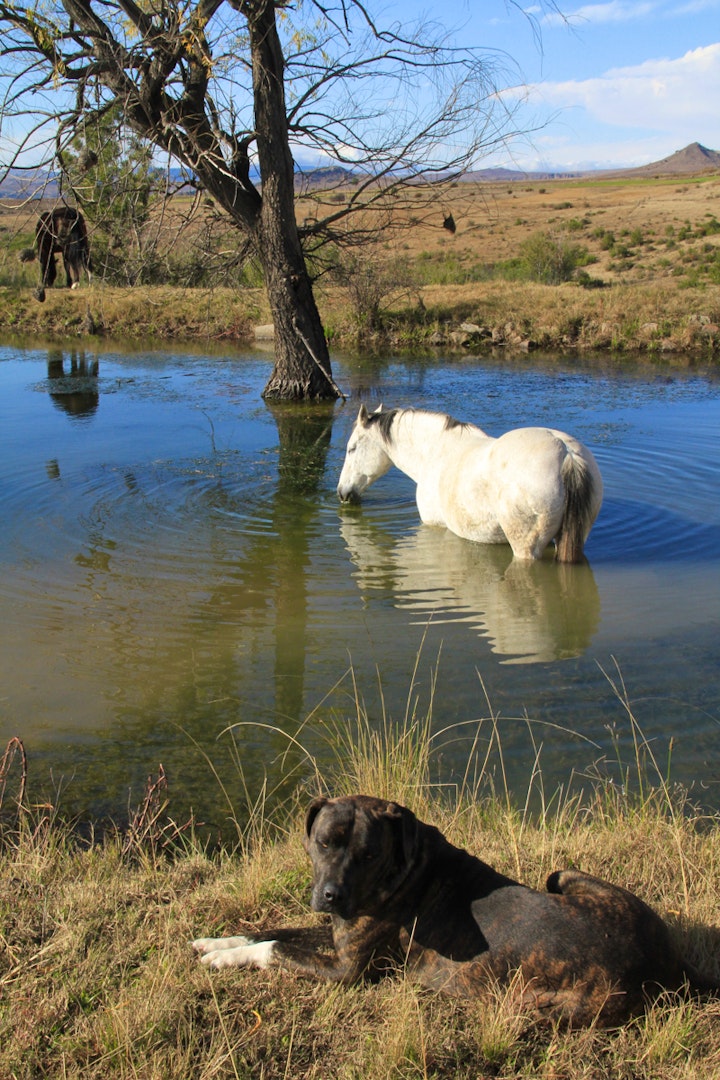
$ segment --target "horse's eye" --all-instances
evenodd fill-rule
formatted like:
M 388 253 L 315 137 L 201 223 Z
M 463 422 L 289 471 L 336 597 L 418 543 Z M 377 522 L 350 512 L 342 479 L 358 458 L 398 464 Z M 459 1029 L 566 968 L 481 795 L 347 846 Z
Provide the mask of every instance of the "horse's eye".
M 350 447 L 348 447 L 347 451 L 348 455 L 351 454 L 355 453 L 357 447 L 358 446 L 354 445 Z

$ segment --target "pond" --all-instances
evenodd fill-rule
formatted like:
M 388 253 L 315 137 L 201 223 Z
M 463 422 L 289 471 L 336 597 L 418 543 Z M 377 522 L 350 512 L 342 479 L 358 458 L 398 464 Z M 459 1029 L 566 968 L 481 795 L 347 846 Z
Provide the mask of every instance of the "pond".
M 628 706 L 660 770 L 711 809 L 720 809 L 720 498 L 720 379 L 710 372 L 626 367 L 564 358 L 335 360 L 337 378 L 350 400 L 332 409 L 268 409 L 259 396 L 268 374 L 269 355 L 95 352 L 1 346 L 0 351 L 0 672 L 0 753 L 9 737 L 20 736 L 28 752 L 32 798 L 57 800 L 66 813 L 122 821 L 141 800 L 146 778 L 163 764 L 169 779 L 172 815 L 180 821 L 190 810 L 215 830 L 262 790 L 283 792 L 322 769 L 342 768 L 341 733 L 354 731 L 358 697 L 371 725 L 432 709 L 438 783 L 458 784 L 492 746 L 495 775 L 521 803 L 537 770 L 546 796 L 575 776 L 623 781 L 623 768 L 636 760 Z M 335 487 L 358 403 L 430 407 L 476 423 L 492 434 L 527 423 L 569 430 L 592 448 L 604 476 L 605 501 L 581 566 L 513 563 L 508 547 L 479 547 L 419 523 L 411 481 L 394 470 L 369 490 L 360 508 L 339 507 Z

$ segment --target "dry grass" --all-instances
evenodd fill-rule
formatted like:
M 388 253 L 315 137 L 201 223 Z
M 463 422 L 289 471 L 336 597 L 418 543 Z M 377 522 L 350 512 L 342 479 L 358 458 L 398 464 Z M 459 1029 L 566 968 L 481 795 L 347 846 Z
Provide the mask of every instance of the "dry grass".
M 617 179 L 584 179 L 521 183 L 458 183 L 443 194 L 442 211 L 422 218 L 401 240 L 399 250 L 413 259 L 455 260 L 469 271 L 473 265 L 495 263 L 517 256 L 524 239 L 542 230 L 583 244 L 598 261 L 588 269 L 606 282 L 656 280 L 673 276 L 691 251 L 707 243 L 717 251 L 720 246 L 719 234 L 698 236 L 714 218 L 720 218 L 720 177 L 697 178 Z M 453 236 L 442 229 L 442 215 L 450 211 L 458 228 Z M 616 244 L 609 245 L 610 234 Z
M 227 289 L 202 289 L 188 290 L 163 286 L 124 288 L 93 284 L 74 291 L 59 289 L 48 290 L 46 302 L 39 305 L 29 289 L 0 288 L 0 327 L 4 334 L 52 338 L 100 337 L 118 341 L 151 342 L 199 340 L 221 342 L 245 341 L 252 337 L 252 326 L 268 319 L 266 303 L 259 290 L 238 292 Z
M 124 859 L 112 839 L 91 850 L 80 851 L 62 831 L 33 839 L 26 833 L 6 845 L 0 892 L 3 950 L 0 1015 L 0 1074 L 9 1078 L 52 1077 L 340 1077 L 384 1080 L 388 1077 L 633 1077 L 637 1079 L 714 1078 L 720 1066 L 720 1004 L 661 1000 L 639 1021 L 616 1033 L 541 1030 L 513 1010 L 507 992 L 497 991 L 488 1002 L 455 1002 L 421 991 L 400 976 L 375 987 L 332 988 L 280 973 L 235 972 L 210 974 L 196 963 L 186 943 L 193 934 L 312 922 L 305 908 L 309 879 L 300 843 L 301 812 L 297 809 L 287 843 L 245 858 L 226 853 L 210 859 L 195 851 L 170 860 Z M 598 823 L 588 811 L 554 827 L 554 843 L 547 845 L 547 826 L 525 826 L 519 838 L 517 818 L 496 807 L 467 808 L 462 816 L 438 803 L 433 816 L 459 842 L 471 837 L 473 850 L 514 873 L 516 857 L 525 880 L 539 881 L 556 860 L 579 865 L 637 889 L 667 915 L 690 954 L 717 973 L 716 887 L 720 843 L 718 829 L 683 817 L 668 836 L 667 820 L 648 811 Z M 691 876 L 687 897 L 677 878 L 678 856 Z
M 274 811 L 254 804 L 234 849 L 207 855 L 186 831 L 170 853 L 147 834 L 133 846 L 114 836 L 83 846 L 49 814 L 39 820 L 24 811 L 17 826 L 3 830 L 0 878 L 0 1076 L 21 1080 L 39 1077 L 176 1079 L 222 1077 L 363 1080 L 469 1078 L 712 1080 L 720 1068 L 720 1003 L 661 999 L 640 1019 L 613 1033 L 540 1028 L 514 1010 L 510 992 L 500 987 L 485 1001 L 454 1001 L 419 989 L 401 974 L 374 986 L 334 987 L 278 972 L 209 972 L 197 963 L 187 943 L 192 936 L 322 922 L 307 910 L 310 877 L 301 842 L 305 792 Z M 457 843 L 530 884 L 542 887 L 545 876 L 560 865 L 578 866 L 635 890 L 665 915 L 687 956 L 709 975 L 720 977 L 717 880 L 720 867 L 720 822 L 700 816 L 669 789 L 630 715 L 636 759 L 623 788 L 603 786 L 567 794 L 532 813 L 513 804 L 503 790 L 490 791 L 485 778 L 498 772 L 499 744 L 485 751 L 475 779 L 450 794 L 430 782 L 429 765 L 435 749 L 427 716 L 417 716 L 411 689 L 407 714 L 396 725 L 388 718 L 372 730 L 360 701 L 345 729 L 328 732 L 337 745 L 338 765 L 327 784 L 337 792 L 368 782 L 377 791 L 394 792 Z
M 446 188 L 434 209 L 427 210 L 425 193 L 418 191 L 418 213 L 397 211 L 400 233 L 358 253 L 375 274 L 391 281 L 393 269 L 414 282 L 382 296 L 382 328 L 374 343 L 413 347 L 427 343 L 460 348 L 498 346 L 647 353 L 671 357 L 715 357 L 720 349 L 720 177 L 693 178 L 593 179 L 522 183 L 461 183 Z M 50 291 L 45 306 L 31 298 L 38 264 L 19 265 L 16 251 L 31 241 L 33 218 L 31 207 L 21 211 L 0 207 L 0 229 L 8 238 L 0 257 L 0 299 L 0 330 L 26 335 L 74 337 L 93 331 L 108 338 L 243 341 L 251 339 L 253 326 L 270 321 L 262 289 L 189 290 L 152 287 L 119 289 L 97 285 L 70 296 L 64 288 Z M 587 257 L 586 275 L 604 288 L 582 288 L 576 283 L 554 286 L 498 279 L 497 267 L 518 257 L 524 241 L 541 231 L 557 240 L 581 246 Z M 329 337 L 336 347 L 356 342 L 360 323 L 347 288 L 327 285 L 324 277 L 318 285 L 318 301 Z M 458 330 L 463 321 L 480 326 L 483 336 L 469 341 Z M 458 229 L 451 235 L 441 225 L 450 212 Z M 311 210 L 300 201 L 297 214 L 301 219 Z

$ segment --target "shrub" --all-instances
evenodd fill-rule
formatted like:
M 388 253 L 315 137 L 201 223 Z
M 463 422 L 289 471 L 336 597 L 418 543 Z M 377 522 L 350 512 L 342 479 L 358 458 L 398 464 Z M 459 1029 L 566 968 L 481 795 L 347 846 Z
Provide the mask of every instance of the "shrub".
M 375 251 L 340 252 L 333 276 L 345 289 L 358 331 L 362 333 L 372 333 L 380 328 L 382 320 L 381 314 L 383 303 L 391 294 L 403 289 L 411 288 L 413 284 L 413 274 L 405 259 L 380 261 Z
M 546 284 L 558 284 L 570 280 L 578 267 L 587 263 L 588 257 L 587 251 L 579 245 L 572 244 L 541 231 L 530 236 L 521 246 L 521 260 L 525 270 L 527 279 Z

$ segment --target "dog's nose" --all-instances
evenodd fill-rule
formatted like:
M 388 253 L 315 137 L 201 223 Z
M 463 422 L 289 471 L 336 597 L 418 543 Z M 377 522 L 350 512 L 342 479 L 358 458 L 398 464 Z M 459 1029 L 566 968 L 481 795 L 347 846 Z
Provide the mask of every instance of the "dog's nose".
M 332 881 L 325 881 L 316 885 L 313 890 L 312 897 L 312 906 L 314 910 L 329 913 L 341 913 L 344 908 L 346 893 L 341 885 Z
M 329 905 L 334 905 L 341 898 L 341 890 L 339 886 L 334 883 L 326 883 L 323 888 L 323 900 Z

